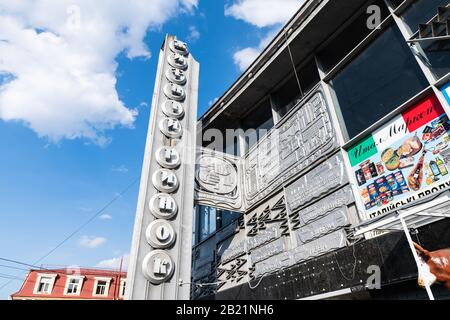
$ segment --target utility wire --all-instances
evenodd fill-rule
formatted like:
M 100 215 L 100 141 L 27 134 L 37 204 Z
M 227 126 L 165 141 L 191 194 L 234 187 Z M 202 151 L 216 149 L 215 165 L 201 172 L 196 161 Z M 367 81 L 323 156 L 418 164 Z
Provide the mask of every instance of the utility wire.
M 20 278 L 16 276 L 2 273 L 0 273 L 0 277 L 2 278 L 14 280 L 23 280 L 23 278 Z
M 50 255 L 70 239 L 90 223 L 94 220 L 118 199 L 124 195 L 140 178 L 139 176 L 136 178 L 118 194 L 98 211 L 89 219 L 79 227 L 76 229 L 60 242 L 52 249 L 43 256 L 37 260 L 34 264 L 35 265 L 46 258 Z M 1 290 L 12 282 L 15 279 L 12 279 L 1 286 L 0 285 L 0 290 Z
M 28 271 L 29 269 L 17 267 L 6 265 L 0 264 L 0 268 L 6 268 L 19 270 Z
M 295 65 L 295 63 L 293 57 L 288 40 L 287 35 L 287 29 L 284 29 L 284 34 L 287 47 L 290 59 L 293 69 L 296 79 L 300 91 L 300 95 L 303 96 L 303 92 L 297 71 Z
M 15 260 L 4 258 L 0 257 L 0 260 L 8 262 L 17 264 L 22 265 L 35 269 L 46 269 L 35 265 L 34 265 L 22 262 Z M 28 269 L 21 269 L 24 270 L 28 271 Z M 17 268 L 16 266 L 16 269 L 20 269 L 22 268 Z M 8 266 L 2 265 L 6 267 Z M 48 270 L 47 268 L 46 270 Z

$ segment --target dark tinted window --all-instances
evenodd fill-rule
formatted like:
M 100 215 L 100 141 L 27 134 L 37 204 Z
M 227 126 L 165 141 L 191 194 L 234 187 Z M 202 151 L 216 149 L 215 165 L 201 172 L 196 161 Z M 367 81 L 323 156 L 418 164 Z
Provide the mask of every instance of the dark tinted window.
M 197 206 L 198 218 L 198 241 L 200 242 L 206 239 L 216 231 L 216 209 L 204 206 Z
M 313 89 L 318 82 L 320 81 L 320 77 L 318 71 L 317 64 L 316 66 L 315 60 L 312 60 L 302 68 L 298 70 L 298 74 L 300 81 L 301 86 L 303 93 L 303 95 L 306 95 L 309 91 Z
M 356 58 L 339 73 L 332 82 L 337 97 L 350 139 L 389 113 L 410 98 L 428 86 L 428 82 L 419 67 L 410 49 L 407 45 L 402 35 L 396 26 L 392 25 L 375 40 Z
M 303 96 L 307 94 L 320 80 L 318 69 L 314 60 L 311 61 L 301 68 L 297 70 L 297 76 L 299 77 L 301 92 L 295 75 L 291 74 L 289 80 L 278 89 L 272 93 L 272 101 L 279 116 L 282 117 L 290 111 Z
M 411 6 L 402 16 L 402 18 L 409 27 L 414 34 L 418 29 L 419 24 L 428 22 L 437 14 L 437 10 L 439 6 L 445 6 L 449 4 L 449 0 L 419 0 L 414 2 Z
M 389 0 L 389 1 L 394 8 L 397 8 L 400 4 L 404 2 L 404 0 Z
M 439 40 L 434 42 L 426 42 L 418 43 L 421 47 L 425 56 L 423 60 L 431 69 L 437 79 L 438 79 L 450 72 L 450 40 Z M 403 14 L 402 18 L 409 27 L 411 36 L 418 31 L 418 25 L 421 23 L 426 23 L 437 14 L 437 8 L 440 6 L 446 6 L 450 2 L 447 0 L 421 0 L 413 3 L 409 9 Z
M 242 127 L 246 132 L 251 134 L 245 136 L 246 146 L 245 153 L 274 126 L 271 104 L 269 98 L 268 98 L 261 103 L 253 110 L 242 120 Z
M 242 215 L 241 213 L 204 206 L 196 206 L 196 221 L 198 221 L 197 229 L 194 233 L 197 243 L 202 241 L 208 238 L 218 230 L 227 226 L 237 219 Z
M 220 213 L 219 218 L 220 220 L 218 224 L 221 227 L 219 228 L 223 228 L 229 225 L 236 220 L 242 215 L 241 213 L 225 210 L 219 210 Z
M 282 117 L 294 106 L 296 102 L 301 96 L 300 90 L 295 76 L 292 76 L 287 82 L 272 94 L 273 102 L 280 117 Z
M 329 71 L 361 42 L 372 30 L 367 27 L 367 20 L 369 16 L 366 12 L 366 6 L 361 15 L 360 15 L 334 38 L 318 55 L 320 61 L 325 70 Z M 389 11 L 385 5 L 384 1 L 380 0 L 373 3 L 381 8 L 382 21 L 389 15 Z

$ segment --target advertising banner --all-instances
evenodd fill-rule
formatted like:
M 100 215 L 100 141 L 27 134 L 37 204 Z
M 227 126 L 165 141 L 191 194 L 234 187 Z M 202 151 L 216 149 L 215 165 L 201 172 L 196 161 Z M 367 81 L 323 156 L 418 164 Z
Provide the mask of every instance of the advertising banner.
M 450 121 L 437 98 L 434 94 L 421 101 L 398 116 L 349 149 L 348 153 L 354 175 L 357 182 L 359 194 L 365 207 L 366 220 L 397 209 L 403 206 L 414 202 L 428 195 L 438 193 L 450 187 Z
M 447 83 L 441 90 L 443 94 L 446 99 L 447 102 L 450 106 L 450 83 Z

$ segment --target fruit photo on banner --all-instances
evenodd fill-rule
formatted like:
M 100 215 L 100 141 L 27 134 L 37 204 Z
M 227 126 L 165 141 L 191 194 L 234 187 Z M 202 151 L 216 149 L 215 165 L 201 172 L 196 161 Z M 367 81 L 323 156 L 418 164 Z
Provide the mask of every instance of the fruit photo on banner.
M 449 118 L 436 96 L 434 94 L 422 100 L 399 115 L 349 149 L 348 154 L 357 185 L 359 194 L 368 216 L 372 217 L 417 201 L 422 196 L 441 191 L 450 187 L 450 123 Z

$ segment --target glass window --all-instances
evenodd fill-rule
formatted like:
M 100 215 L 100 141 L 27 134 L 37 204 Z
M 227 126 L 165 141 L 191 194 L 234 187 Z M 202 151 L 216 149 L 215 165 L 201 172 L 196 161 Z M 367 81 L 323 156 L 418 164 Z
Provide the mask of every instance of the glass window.
M 446 6 L 449 4 L 449 0 L 417 0 L 412 3 L 410 8 L 402 15 L 402 19 L 403 19 L 410 29 L 412 34 L 418 31 L 419 24 L 424 24 L 430 21 L 433 17 L 437 15 L 437 11 L 439 6 Z
M 229 225 L 237 219 L 243 214 L 240 213 L 226 210 L 203 206 L 197 206 L 196 211 L 198 216 L 196 218 L 199 222 L 196 229 L 198 229 L 195 233 L 197 239 L 197 243 L 204 240 L 216 232 L 216 231 Z
M 343 69 L 332 81 L 332 85 L 335 91 L 343 118 L 350 138 L 354 137 L 359 133 L 386 115 L 429 85 L 417 62 L 396 25 L 392 25 L 375 40 L 358 56 Z
M 199 231 L 198 238 L 199 242 L 203 241 L 216 231 L 216 209 L 214 208 L 203 206 L 199 206 Z
M 298 70 L 298 74 L 301 86 L 303 93 L 303 95 L 305 95 L 315 87 L 318 82 L 319 84 L 320 78 L 320 77 L 318 69 L 315 60 L 313 59 L 302 68 Z
M 66 294 L 78 294 L 80 291 L 81 283 L 81 279 L 75 278 L 71 278 L 69 281 Z
M 238 212 L 235 212 L 227 210 L 219 210 L 219 222 L 220 228 L 223 228 L 229 225 L 241 216 L 242 214 Z
M 121 281 L 120 296 L 121 297 L 125 296 L 126 285 L 126 281 Z
M 421 50 L 422 61 L 431 69 L 436 79 L 438 79 L 450 72 L 450 40 L 439 40 L 432 42 L 418 42 L 417 44 Z M 424 24 L 430 21 L 437 13 L 437 8 L 440 6 L 445 6 L 449 4 L 449 0 L 421 0 L 419 1 L 415 1 L 411 6 L 402 16 L 402 18 L 407 25 L 411 36 L 417 32 L 419 24 Z
M 389 0 L 389 1 L 394 8 L 397 8 L 400 4 L 404 2 L 406 0 Z
M 277 112 L 280 118 L 287 114 L 297 103 L 302 97 L 315 87 L 315 86 L 320 80 L 320 78 L 317 67 L 313 59 L 302 68 L 296 71 L 299 78 L 301 88 L 301 92 L 297 80 L 294 74 L 290 73 L 290 78 L 279 88 L 272 93 L 271 98 Z
M 242 121 L 242 129 L 247 132 L 245 138 L 246 144 L 246 152 L 274 126 L 274 123 L 272 113 L 272 106 L 268 97 L 253 110 Z
M 106 293 L 107 281 L 99 280 L 98 279 L 95 294 L 98 295 L 105 295 Z
M 42 294 L 49 294 L 51 293 L 51 289 L 50 289 L 53 282 L 53 278 L 51 277 L 41 277 L 39 281 L 38 287 L 36 292 Z
M 272 100 L 274 104 L 280 118 L 287 114 L 295 105 L 298 100 L 301 96 L 300 90 L 295 76 L 292 76 L 287 82 L 272 94 Z
M 367 27 L 367 20 L 369 16 L 366 12 L 366 6 L 362 13 L 336 36 L 324 49 L 319 52 L 318 58 L 326 72 L 330 71 L 330 70 L 348 54 L 367 36 L 373 31 Z M 379 6 L 381 10 L 381 22 L 390 14 L 383 0 L 374 1 L 374 4 Z

